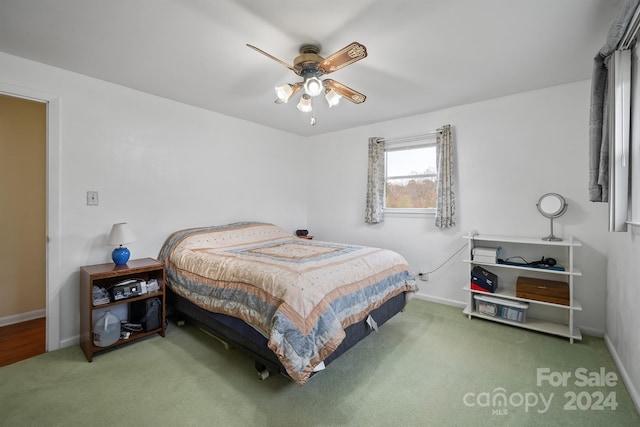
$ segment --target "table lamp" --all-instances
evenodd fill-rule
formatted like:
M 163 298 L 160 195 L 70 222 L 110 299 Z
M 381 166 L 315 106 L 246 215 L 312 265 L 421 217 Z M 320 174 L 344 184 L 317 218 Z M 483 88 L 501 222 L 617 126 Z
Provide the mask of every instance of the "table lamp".
M 107 244 L 119 246 L 112 251 L 112 259 L 116 265 L 125 265 L 130 257 L 130 250 L 122 245 L 136 241 L 135 238 L 127 223 L 118 223 L 113 225 L 108 239 Z

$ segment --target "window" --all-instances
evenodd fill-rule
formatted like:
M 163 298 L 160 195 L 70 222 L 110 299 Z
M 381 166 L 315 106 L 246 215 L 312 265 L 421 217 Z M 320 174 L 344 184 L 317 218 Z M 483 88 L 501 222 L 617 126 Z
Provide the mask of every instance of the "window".
M 436 142 L 423 140 L 399 143 L 387 143 L 385 150 L 385 213 L 434 213 L 436 205 L 437 179 Z

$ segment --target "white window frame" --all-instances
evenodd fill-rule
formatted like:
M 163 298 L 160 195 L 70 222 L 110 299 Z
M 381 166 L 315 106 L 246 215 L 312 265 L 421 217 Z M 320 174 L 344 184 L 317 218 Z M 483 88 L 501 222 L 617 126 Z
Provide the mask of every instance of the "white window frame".
M 385 202 L 384 211 L 385 215 L 410 217 L 419 216 L 435 216 L 436 211 L 435 207 L 431 208 L 390 208 L 386 207 L 386 194 L 387 180 L 390 178 L 404 178 L 401 176 L 388 177 L 387 172 L 387 152 L 409 150 L 421 148 L 432 148 L 435 150 L 437 145 L 436 136 L 432 137 L 423 137 L 419 139 L 415 139 L 410 141 L 388 142 L 385 143 L 385 193 L 384 198 Z M 433 165 L 435 170 L 434 174 L 415 175 L 407 176 L 406 178 L 437 178 L 437 163 Z

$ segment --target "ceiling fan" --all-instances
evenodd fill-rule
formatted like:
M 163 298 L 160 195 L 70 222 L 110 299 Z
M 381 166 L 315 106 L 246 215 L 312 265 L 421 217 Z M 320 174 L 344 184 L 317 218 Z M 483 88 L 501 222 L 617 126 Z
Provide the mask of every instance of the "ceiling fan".
M 366 99 L 365 95 L 332 79 L 321 80 L 320 77 L 338 70 L 359 61 L 367 56 L 367 51 L 365 46 L 357 42 L 353 42 L 336 52 L 324 58 L 318 54 L 320 50 L 319 46 L 310 44 L 302 45 L 299 50 L 300 55 L 296 57 L 291 65 L 250 44 L 247 46 L 285 66 L 304 80 L 293 84 L 286 84 L 276 87 L 276 103 L 286 103 L 303 88 L 304 92 L 297 107 L 300 111 L 309 112 L 313 110 L 312 99 L 323 92 L 330 107 L 337 105 L 341 98 L 345 98 L 356 104 L 363 103 Z M 311 118 L 311 125 L 315 124 L 315 118 Z

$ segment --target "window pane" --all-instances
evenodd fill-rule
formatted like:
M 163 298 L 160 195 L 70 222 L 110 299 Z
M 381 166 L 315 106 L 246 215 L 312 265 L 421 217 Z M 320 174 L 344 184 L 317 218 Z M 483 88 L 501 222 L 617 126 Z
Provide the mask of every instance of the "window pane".
M 435 146 L 409 148 L 402 150 L 386 152 L 386 176 L 385 199 L 385 208 L 397 209 L 435 208 L 436 198 L 436 150 Z M 424 177 L 428 174 L 435 176 Z M 392 178 L 394 177 L 406 177 L 404 178 Z
M 435 147 L 422 147 L 398 151 L 390 151 L 386 153 L 386 164 L 387 176 L 401 176 L 430 173 L 435 173 L 436 157 L 436 152 Z
M 386 185 L 386 193 L 385 208 L 435 208 L 436 200 L 436 178 L 418 178 L 416 179 L 388 179 Z

